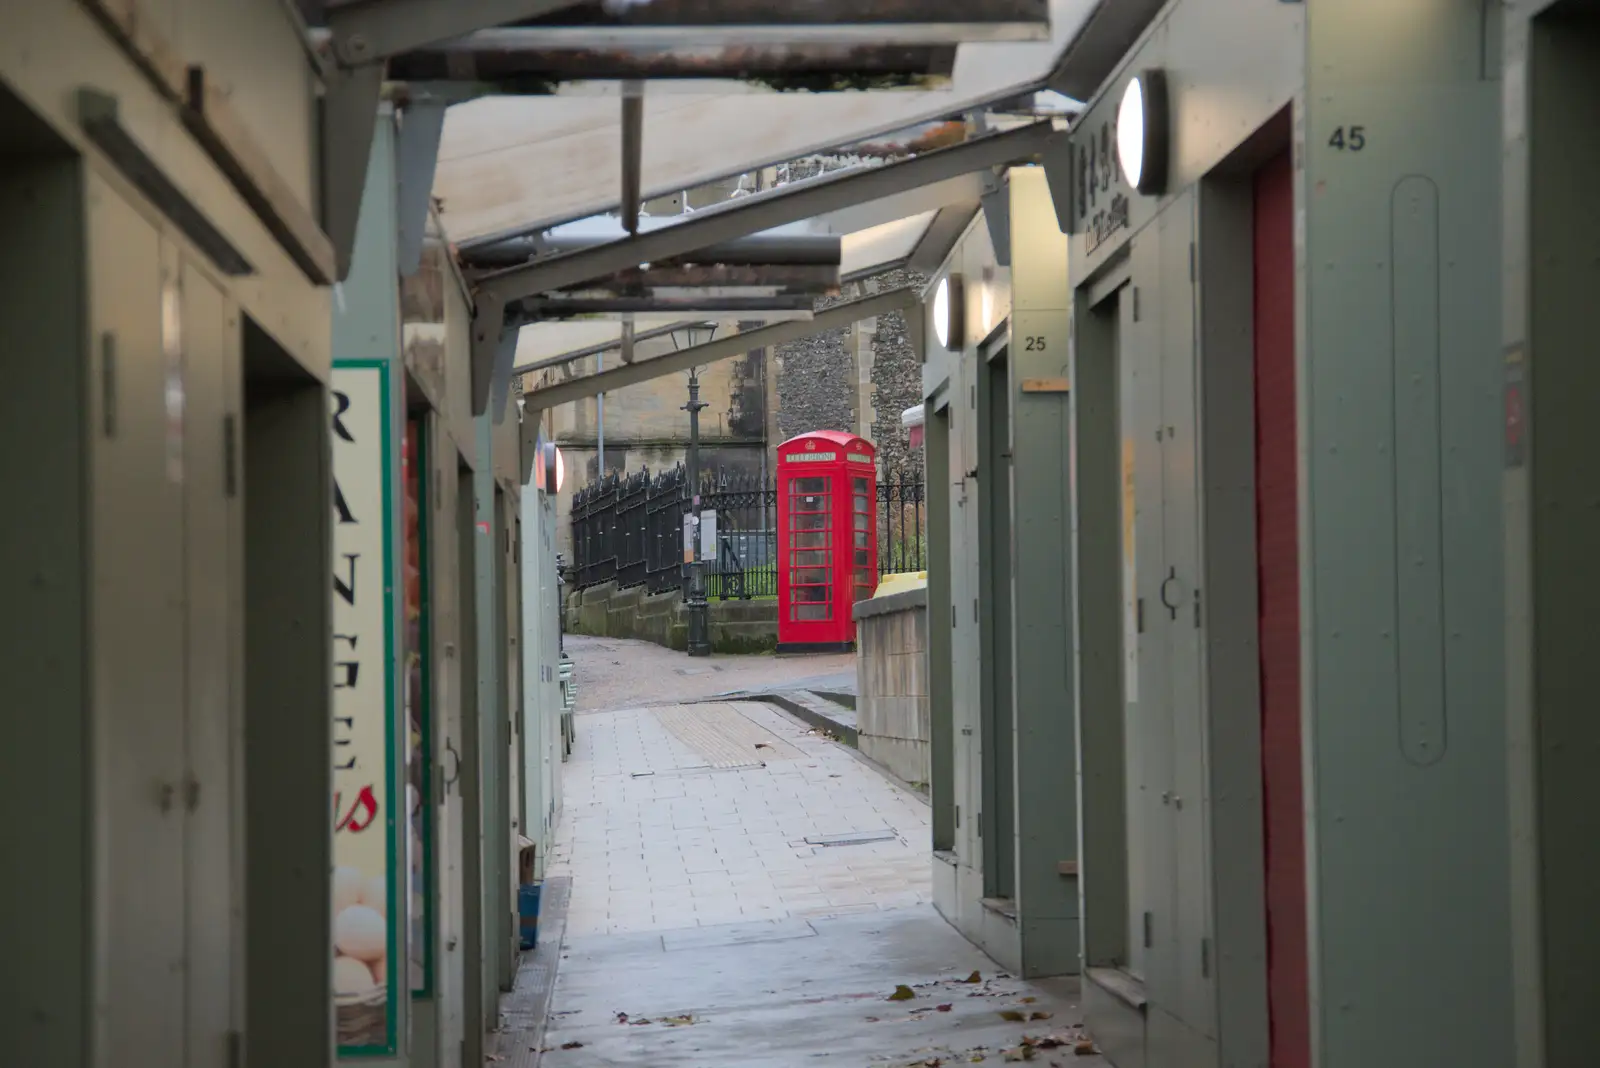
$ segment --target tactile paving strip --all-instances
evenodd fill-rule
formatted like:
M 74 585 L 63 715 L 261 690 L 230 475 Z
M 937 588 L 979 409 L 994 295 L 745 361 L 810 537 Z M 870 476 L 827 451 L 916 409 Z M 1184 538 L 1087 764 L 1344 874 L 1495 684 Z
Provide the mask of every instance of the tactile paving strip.
M 743 714 L 735 703 L 712 703 L 654 709 L 655 716 L 677 739 L 704 757 L 710 767 L 725 768 L 748 766 L 752 763 L 799 759 L 804 755 L 795 747 Z

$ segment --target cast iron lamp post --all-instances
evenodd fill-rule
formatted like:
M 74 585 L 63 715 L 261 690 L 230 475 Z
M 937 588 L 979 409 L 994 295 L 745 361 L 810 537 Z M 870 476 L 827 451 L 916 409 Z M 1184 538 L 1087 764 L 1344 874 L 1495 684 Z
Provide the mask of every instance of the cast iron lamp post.
M 699 448 L 699 412 L 709 405 L 699 399 L 698 367 L 690 367 L 688 382 L 688 403 L 682 408 L 690 414 L 690 436 L 687 477 L 690 486 L 693 521 L 691 544 L 687 546 L 688 585 L 686 599 L 688 614 L 687 652 L 691 656 L 710 656 L 711 650 L 707 605 L 700 548 L 700 526 L 702 507 Z M 698 323 L 675 330 L 671 334 L 675 348 L 682 350 L 708 343 L 714 338 L 716 323 Z

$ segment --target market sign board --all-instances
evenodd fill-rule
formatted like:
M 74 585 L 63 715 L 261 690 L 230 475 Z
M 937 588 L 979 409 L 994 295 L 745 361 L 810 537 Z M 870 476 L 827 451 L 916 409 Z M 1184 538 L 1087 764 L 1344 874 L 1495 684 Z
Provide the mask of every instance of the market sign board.
M 332 604 L 334 688 L 333 699 L 333 982 L 339 1056 L 392 1056 L 397 1052 L 398 1012 L 395 995 L 408 990 L 399 954 L 399 925 L 405 921 L 404 876 L 397 863 L 397 818 L 400 814 L 396 744 L 393 477 L 396 441 L 392 431 L 391 370 L 386 360 L 335 361 L 331 394 L 334 491 Z

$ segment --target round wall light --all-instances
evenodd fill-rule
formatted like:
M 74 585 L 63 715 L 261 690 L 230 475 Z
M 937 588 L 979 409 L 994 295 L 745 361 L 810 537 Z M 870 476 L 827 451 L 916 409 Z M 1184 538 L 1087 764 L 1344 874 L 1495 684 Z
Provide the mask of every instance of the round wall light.
M 546 442 L 538 448 L 538 459 L 535 472 L 535 482 L 537 490 L 559 494 L 564 484 L 565 470 L 564 454 L 555 444 Z
M 1159 195 L 1164 191 L 1167 180 L 1170 135 L 1169 126 L 1169 105 L 1165 73 L 1152 68 L 1136 74 L 1126 85 L 1117 114 L 1116 136 L 1118 160 L 1126 182 L 1142 195 Z
M 949 274 L 940 280 L 935 292 L 932 311 L 935 334 L 941 347 L 948 349 L 964 347 L 965 339 L 964 312 L 965 308 L 963 278 L 958 274 Z

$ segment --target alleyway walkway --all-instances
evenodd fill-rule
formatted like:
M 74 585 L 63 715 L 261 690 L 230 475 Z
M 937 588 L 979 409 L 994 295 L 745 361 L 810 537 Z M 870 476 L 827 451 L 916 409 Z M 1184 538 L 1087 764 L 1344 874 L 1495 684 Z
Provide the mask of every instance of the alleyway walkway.
M 540 1063 L 553 1068 L 712 1068 L 774 1065 L 947 1065 L 1016 1059 L 1096 1065 L 1098 1058 L 1075 1055 L 1077 1017 L 1070 984 L 1035 985 L 996 975 L 994 965 L 943 922 L 931 907 L 928 809 L 923 800 L 864 762 L 858 755 L 768 704 L 704 699 L 730 690 L 777 689 L 840 673 L 843 662 L 732 658 L 704 662 L 632 642 L 579 640 L 570 644 L 581 683 L 576 748 L 565 770 L 565 809 L 547 877 L 570 880 L 571 893 Z M 596 709 L 596 690 L 613 707 Z M 605 669 L 624 664 L 624 679 Z

